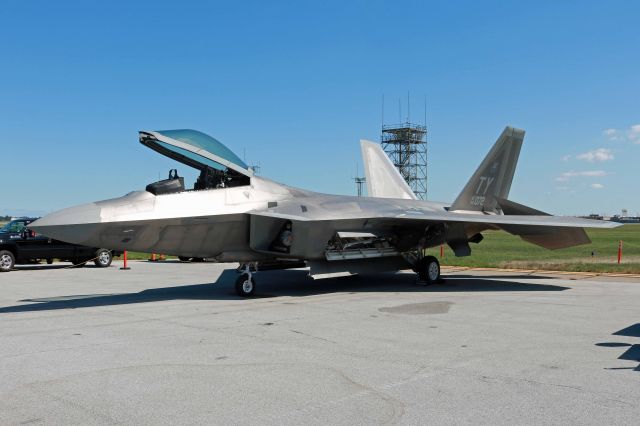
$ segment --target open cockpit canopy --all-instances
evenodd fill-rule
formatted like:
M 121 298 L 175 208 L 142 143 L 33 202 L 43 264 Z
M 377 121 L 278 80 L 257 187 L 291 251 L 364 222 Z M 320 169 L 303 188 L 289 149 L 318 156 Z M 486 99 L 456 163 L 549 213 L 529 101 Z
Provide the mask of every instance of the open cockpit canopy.
M 212 169 L 223 171 L 230 169 L 244 176 L 251 177 L 254 173 L 243 161 L 221 142 L 206 134 L 195 130 L 187 129 L 177 130 L 139 131 L 140 143 L 168 157 L 201 171 Z
M 200 174 L 193 187 L 194 190 L 214 189 L 248 185 L 254 172 L 243 161 L 228 148 L 219 141 L 212 137 L 199 131 L 188 129 L 178 130 L 140 131 L 139 138 L 142 144 L 172 159 L 199 170 Z M 159 195 L 185 191 L 184 179 L 178 176 L 177 170 L 172 170 L 168 179 L 148 184 L 146 190 L 155 195 Z

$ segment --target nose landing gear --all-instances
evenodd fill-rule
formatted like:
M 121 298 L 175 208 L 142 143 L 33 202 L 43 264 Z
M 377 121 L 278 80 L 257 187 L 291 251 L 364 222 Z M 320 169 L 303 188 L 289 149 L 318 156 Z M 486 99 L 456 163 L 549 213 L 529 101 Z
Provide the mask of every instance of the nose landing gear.
M 237 271 L 242 274 L 236 279 L 235 286 L 235 290 L 238 295 L 242 297 L 250 297 L 254 295 L 255 291 L 255 280 L 252 274 L 257 271 L 256 267 L 250 263 L 247 263 L 240 266 Z

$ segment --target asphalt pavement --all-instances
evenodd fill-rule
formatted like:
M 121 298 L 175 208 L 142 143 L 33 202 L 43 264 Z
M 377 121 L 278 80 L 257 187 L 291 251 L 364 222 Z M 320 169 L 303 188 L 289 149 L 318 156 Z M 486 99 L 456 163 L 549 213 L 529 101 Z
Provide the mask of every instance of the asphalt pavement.
M 459 270 L 446 270 L 445 282 L 427 287 L 416 285 L 412 273 L 385 274 L 313 281 L 304 270 L 260 272 L 257 276 L 257 297 L 243 300 L 234 294 L 235 265 L 210 263 L 130 262 L 131 269 L 125 272 L 118 267 L 69 269 L 66 264 L 20 266 L 16 271 L 0 274 L 0 423 L 5 424 L 531 424 L 638 424 L 640 417 L 640 278 L 562 274 Z

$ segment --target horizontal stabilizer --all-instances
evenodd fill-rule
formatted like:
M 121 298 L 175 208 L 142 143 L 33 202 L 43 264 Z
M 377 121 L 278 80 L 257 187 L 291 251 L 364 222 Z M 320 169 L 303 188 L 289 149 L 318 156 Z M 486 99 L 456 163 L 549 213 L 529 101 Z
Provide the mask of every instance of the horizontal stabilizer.
M 523 240 L 536 245 L 552 250 L 566 248 L 590 243 L 591 241 L 583 228 L 577 227 L 536 226 L 526 225 L 499 225 L 500 228 L 514 235 L 518 235 Z
M 385 198 L 416 199 L 415 195 L 388 157 L 379 144 L 370 141 L 360 140 L 361 145 L 362 157 L 365 169 L 368 196 L 372 197 Z
M 550 226 L 541 227 L 539 226 L 517 225 L 500 225 L 502 229 L 512 234 L 520 236 L 525 241 L 549 249 L 560 249 L 590 243 L 591 241 L 583 228 L 574 228 Z M 551 216 L 551 215 L 521 204 L 508 200 L 496 197 L 497 202 L 502 211 L 506 215 L 512 215 L 517 216 L 528 215 Z

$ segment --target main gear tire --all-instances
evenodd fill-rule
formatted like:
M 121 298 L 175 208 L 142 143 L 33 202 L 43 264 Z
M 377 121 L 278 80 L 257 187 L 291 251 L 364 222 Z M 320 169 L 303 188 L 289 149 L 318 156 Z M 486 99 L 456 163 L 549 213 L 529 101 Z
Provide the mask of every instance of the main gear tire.
M 440 267 L 439 261 L 433 256 L 426 256 L 420 260 L 416 266 L 416 271 L 418 274 L 419 283 L 426 285 L 432 284 L 437 282 L 441 280 Z

